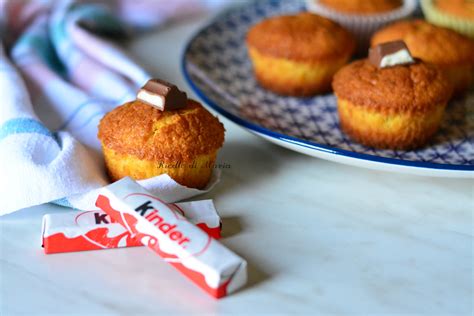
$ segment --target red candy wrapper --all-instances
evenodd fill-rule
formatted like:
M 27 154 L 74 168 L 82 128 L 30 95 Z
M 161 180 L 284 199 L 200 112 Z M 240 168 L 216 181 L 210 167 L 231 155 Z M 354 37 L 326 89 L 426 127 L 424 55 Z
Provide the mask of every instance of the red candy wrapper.
M 43 218 L 42 243 L 46 254 L 92 250 L 117 248 L 124 247 L 143 246 L 140 240 L 131 236 L 131 233 L 101 210 L 96 210 L 92 211 L 87 211 L 47 214 Z M 185 217 L 193 224 L 199 227 L 212 237 L 218 239 L 221 231 L 220 218 L 211 200 L 204 200 L 202 201 L 167 204 L 173 211 Z
M 148 193 L 145 189 L 129 178 L 125 178 L 101 189 L 95 205 L 101 209 L 117 222 L 124 226 L 130 232 L 132 237 L 140 241 L 168 262 L 207 292 L 217 298 L 223 297 L 244 285 L 247 279 L 246 261 L 238 256 L 190 222 L 186 218 L 175 212 L 164 202 Z

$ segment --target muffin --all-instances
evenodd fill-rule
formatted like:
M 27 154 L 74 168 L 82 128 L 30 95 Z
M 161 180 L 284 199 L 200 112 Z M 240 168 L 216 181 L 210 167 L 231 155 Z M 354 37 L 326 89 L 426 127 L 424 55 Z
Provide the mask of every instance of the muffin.
M 465 19 L 474 20 L 474 1 L 458 0 L 436 0 L 434 4 L 436 8 L 448 14 L 461 18 Z
M 413 14 L 416 8 L 416 0 L 306 0 L 308 10 L 337 22 L 348 30 L 355 36 L 357 43 L 357 53 L 364 56 L 370 44 L 370 39 L 374 32 L 386 25 L 408 17 Z
M 371 41 L 372 46 L 382 43 L 399 39 L 405 42 L 413 56 L 437 65 L 445 71 L 449 81 L 453 84 L 454 94 L 459 94 L 466 90 L 474 80 L 474 41 L 449 29 L 437 26 L 421 20 L 414 20 L 410 21 L 404 21 L 395 23 L 375 33 Z
M 264 87 L 281 95 L 308 96 L 329 91 L 331 87 L 331 81 L 334 73 L 348 61 L 354 51 L 355 43 L 350 33 L 334 22 L 320 16 L 309 13 L 302 13 L 295 15 L 279 16 L 266 19 L 255 25 L 249 30 L 246 40 L 250 57 L 253 63 L 255 74 L 258 82 Z
M 422 8 L 426 18 L 431 22 L 438 25 L 450 28 L 474 39 L 474 1 L 462 0 L 422 0 L 421 2 Z
M 107 170 L 111 180 L 115 181 L 127 176 L 137 180 L 149 178 L 166 173 L 177 182 L 188 187 L 202 189 L 207 185 L 211 177 L 217 153 L 224 141 L 224 128 L 217 118 L 210 113 L 197 102 L 192 100 L 187 100 L 186 106 L 176 110 L 162 111 L 139 100 L 135 100 L 118 107 L 104 116 L 100 122 L 98 136 L 101 142 Z
M 357 141 L 369 147 L 396 149 L 410 149 L 422 146 L 434 135 L 439 126 L 448 100 L 451 94 L 451 87 L 447 82 L 444 74 L 438 67 L 418 60 L 414 64 L 393 66 L 389 68 L 379 68 L 370 63 L 366 58 L 354 62 L 342 68 L 334 77 L 333 86 L 337 100 L 340 125 L 347 134 Z

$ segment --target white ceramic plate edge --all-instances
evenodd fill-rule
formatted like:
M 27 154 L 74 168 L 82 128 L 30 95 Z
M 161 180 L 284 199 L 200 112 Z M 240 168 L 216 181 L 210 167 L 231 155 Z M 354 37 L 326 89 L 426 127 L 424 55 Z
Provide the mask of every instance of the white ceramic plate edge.
M 316 150 L 302 146 L 302 144 L 296 142 L 294 143 L 278 139 L 246 129 L 256 135 L 261 137 L 275 144 L 300 153 L 314 157 L 338 163 L 375 170 L 416 175 L 437 177 L 456 178 L 474 178 L 473 171 L 457 170 L 448 170 L 428 168 L 405 166 L 365 160 L 339 155 L 333 153 Z

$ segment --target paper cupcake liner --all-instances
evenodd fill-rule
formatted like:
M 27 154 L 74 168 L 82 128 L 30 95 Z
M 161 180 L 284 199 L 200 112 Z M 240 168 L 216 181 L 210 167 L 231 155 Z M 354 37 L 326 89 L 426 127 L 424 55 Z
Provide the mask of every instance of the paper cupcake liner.
M 450 28 L 471 38 L 474 38 L 474 21 L 473 21 L 445 13 L 437 9 L 434 5 L 432 0 L 421 0 L 421 4 L 423 12 L 427 20 L 432 23 L 441 26 L 445 27 Z
M 416 0 L 404 0 L 403 6 L 398 9 L 389 12 L 377 14 L 360 15 L 343 13 L 339 12 L 320 4 L 318 0 L 306 0 L 306 6 L 309 11 L 330 19 L 338 23 L 354 34 L 357 42 L 357 48 L 358 54 L 367 55 L 367 50 L 370 45 L 370 38 L 375 32 L 384 26 L 398 20 L 406 18 L 412 15 L 416 8 Z

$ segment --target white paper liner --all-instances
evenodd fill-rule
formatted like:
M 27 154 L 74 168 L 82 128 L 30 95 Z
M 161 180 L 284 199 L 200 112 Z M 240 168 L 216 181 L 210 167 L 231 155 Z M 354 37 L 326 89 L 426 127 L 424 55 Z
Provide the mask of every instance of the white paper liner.
M 366 55 L 370 44 L 370 38 L 375 32 L 384 26 L 398 20 L 406 18 L 412 15 L 416 8 L 416 0 L 404 0 L 403 6 L 398 9 L 384 13 L 362 15 L 341 13 L 319 3 L 319 0 L 306 0 L 306 4 L 307 10 L 330 19 L 338 23 L 344 27 L 355 36 L 357 43 L 357 50 L 359 54 Z

